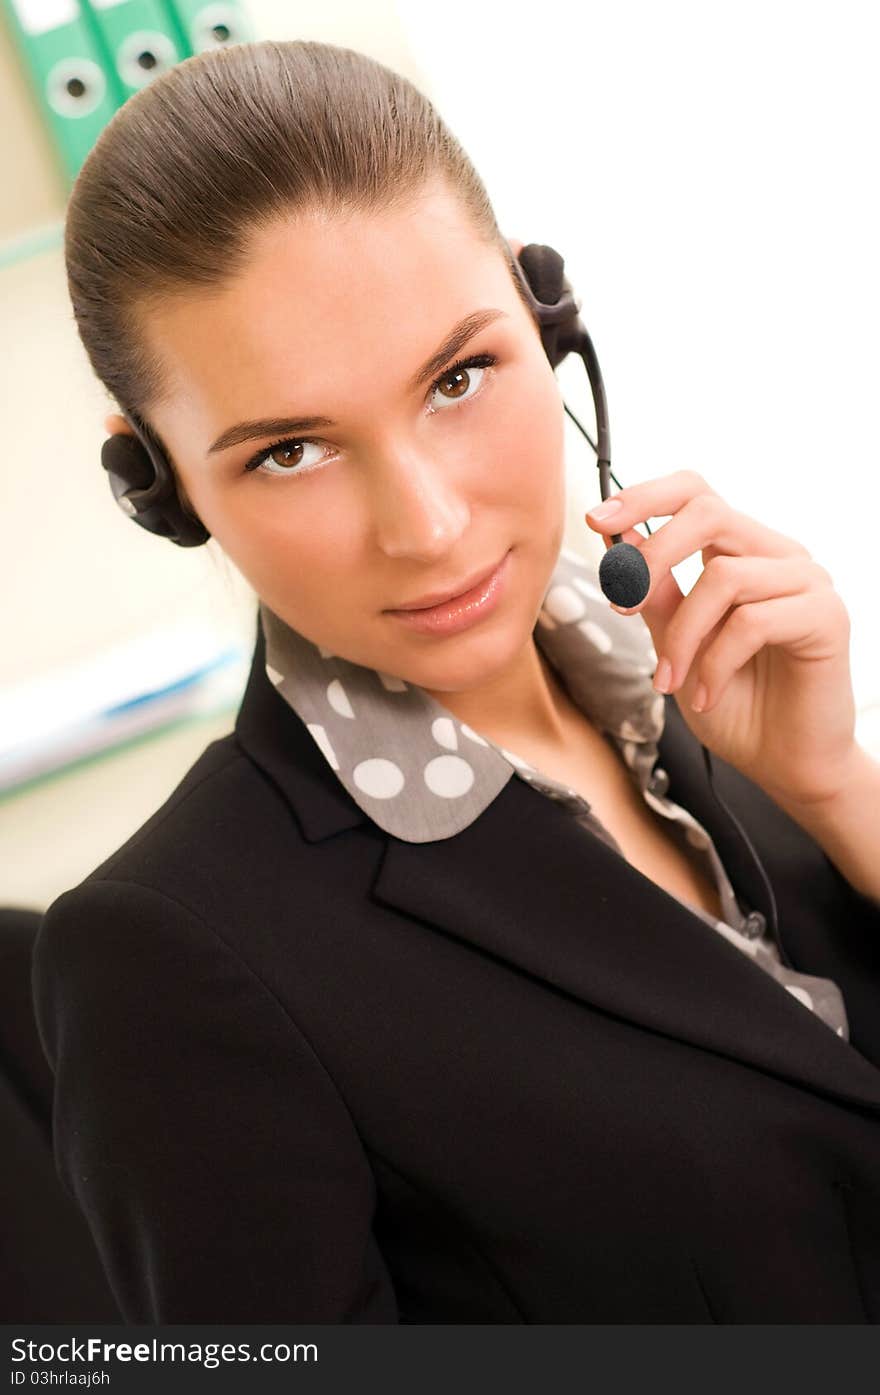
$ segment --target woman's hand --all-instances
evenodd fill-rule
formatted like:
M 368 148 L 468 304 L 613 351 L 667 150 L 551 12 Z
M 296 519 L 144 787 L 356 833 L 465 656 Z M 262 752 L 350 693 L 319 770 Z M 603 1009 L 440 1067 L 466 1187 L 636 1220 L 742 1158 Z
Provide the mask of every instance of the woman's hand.
M 679 471 L 617 492 L 622 507 L 600 523 L 587 514 L 589 526 L 604 534 L 607 549 L 612 532 L 640 549 L 651 572 L 651 588 L 641 606 L 617 610 L 622 614 L 641 614 L 649 629 L 659 663 L 654 685 L 660 687 L 662 659 L 671 664 L 671 681 L 663 690 L 674 693 L 684 720 L 697 739 L 780 802 L 810 805 L 837 797 L 862 754 L 854 736 L 856 712 L 849 665 L 850 617 L 827 572 L 800 543 L 731 508 L 695 471 Z M 694 587 L 684 597 L 670 569 L 700 549 L 704 568 Z M 669 514 L 670 519 L 647 539 L 635 530 L 636 523 Z M 707 696 L 699 712 L 691 706 L 703 685 Z

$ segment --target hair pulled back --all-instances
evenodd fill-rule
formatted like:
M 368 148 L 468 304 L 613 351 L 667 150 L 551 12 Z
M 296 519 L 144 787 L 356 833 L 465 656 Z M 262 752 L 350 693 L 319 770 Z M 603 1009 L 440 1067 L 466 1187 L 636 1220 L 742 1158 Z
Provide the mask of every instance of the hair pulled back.
M 78 333 L 96 376 L 120 406 L 149 424 L 150 411 L 171 391 L 162 361 L 151 351 L 139 327 L 152 306 L 201 288 L 219 287 L 246 265 L 251 236 L 274 221 L 305 211 L 374 214 L 407 203 L 436 175 L 446 179 L 481 237 L 512 259 L 479 174 L 428 98 L 404 76 L 357 50 L 319 42 L 267 40 L 214 49 L 180 62 L 128 99 L 104 128 L 78 174 L 66 211 L 64 250 L 68 287 Z

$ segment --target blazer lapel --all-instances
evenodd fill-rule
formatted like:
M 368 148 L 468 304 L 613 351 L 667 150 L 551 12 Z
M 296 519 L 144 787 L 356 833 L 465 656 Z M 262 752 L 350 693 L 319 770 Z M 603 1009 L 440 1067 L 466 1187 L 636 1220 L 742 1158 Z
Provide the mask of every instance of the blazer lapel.
M 568 812 L 514 777 L 479 818 L 452 839 L 414 845 L 390 838 L 371 893 L 378 902 L 435 927 L 594 1008 L 839 1097 L 880 1110 L 880 1070 L 839 1037 L 742 952 L 599 839 L 581 828 Z
M 415 845 L 389 836 L 371 892 L 375 901 L 508 963 L 546 986 L 599 1010 L 854 1103 L 880 1111 L 880 1070 L 829 1028 L 737 948 L 538 791 L 513 776 L 493 802 L 468 828 L 449 839 Z M 369 821 L 330 770 L 303 723 L 274 688 L 262 668 L 260 632 L 251 673 L 234 731 L 241 746 L 285 795 L 307 840 L 315 841 Z M 715 838 L 735 885 L 745 878 L 744 850 L 731 841 L 730 827 L 710 793 L 693 812 Z M 688 743 L 672 725 L 669 743 L 660 751 L 673 782 Z

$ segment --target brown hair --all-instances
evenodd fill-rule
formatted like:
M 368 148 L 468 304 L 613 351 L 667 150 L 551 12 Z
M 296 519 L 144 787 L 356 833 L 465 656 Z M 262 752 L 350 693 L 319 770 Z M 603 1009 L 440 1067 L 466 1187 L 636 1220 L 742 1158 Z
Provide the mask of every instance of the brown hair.
M 511 255 L 478 172 L 430 102 L 408 79 L 361 52 L 317 41 L 264 41 L 210 50 L 176 65 L 126 101 L 103 130 L 80 171 L 67 206 L 64 247 L 68 286 L 78 332 L 95 374 L 121 407 L 149 423 L 149 411 L 167 392 L 164 370 L 138 332 L 140 313 L 176 294 L 220 285 L 246 263 L 251 233 L 279 218 L 307 210 L 379 212 L 414 197 L 432 175 L 446 176 L 481 237 L 497 247 L 511 266 Z

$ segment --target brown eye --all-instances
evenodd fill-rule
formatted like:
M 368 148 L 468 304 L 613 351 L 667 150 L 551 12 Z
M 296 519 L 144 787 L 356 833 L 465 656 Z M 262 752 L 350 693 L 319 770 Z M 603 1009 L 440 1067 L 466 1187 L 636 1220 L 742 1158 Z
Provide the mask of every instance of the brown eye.
M 476 396 L 480 389 L 487 372 L 497 361 L 496 355 L 486 353 L 473 356 L 455 363 L 432 383 L 432 396 L 440 399 L 441 409 L 452 406 Z
M 272 448 L 262 458 L 270 460 L 275 464 L 282 466 L 289 467 L 297 465 L 301 455 L 302 443 L 296 442 L 286 442 Z
M 452 373 L 447 375 L 438 386 L 445 387 L 452 384 L 452 390 L 449 396 L 456 398 L 465 395 L 470 384 L 470 375 L 467 369 L 460 369 Z
M 293 438 L 288 438 L 278 441 L 252 458 L 245 466 L 245 471 L 258 471 L 264 474 L 278 476 L 284 474 L 290 475 L 307 473 L 320 466 L 320 451 L 316 442 Z M 302 464 L 303 455 L 310 449 L 318 452 L 318 458 Z

